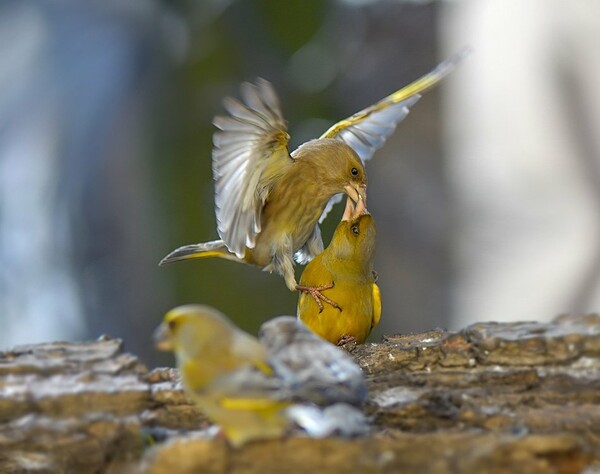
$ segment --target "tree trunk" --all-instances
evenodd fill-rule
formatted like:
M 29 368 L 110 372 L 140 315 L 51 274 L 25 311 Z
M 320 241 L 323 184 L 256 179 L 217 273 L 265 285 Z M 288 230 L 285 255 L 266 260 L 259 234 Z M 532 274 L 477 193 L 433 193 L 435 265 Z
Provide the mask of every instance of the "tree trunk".
M 18 347 L 0 355 L 0 473 L 35 472 L 130 472 L 159 473 L 370 472 L 374 473 L 425 472 L 431 473 L 534 472 L 574 473 L 600 465 L 600 316 L 563 316 L 548 324 L 536 323 L 475 324 L 455 334 L 436 329 L 425 333 L 387 337 L 380 343 L 348 347 L 368 378 L 370 394 L 364 411 L 372 417 L 372 433 L 365 438 L 310 439 L 300 433 L 291 433 L 286 439 L 252 443 L 233 450 L 210 426 L 198 407 L 185 398 L 174 369 L 147 370 L 135 356 L 123 352 L 121 341 L 107 338 L 79 344 L 51 343 Z

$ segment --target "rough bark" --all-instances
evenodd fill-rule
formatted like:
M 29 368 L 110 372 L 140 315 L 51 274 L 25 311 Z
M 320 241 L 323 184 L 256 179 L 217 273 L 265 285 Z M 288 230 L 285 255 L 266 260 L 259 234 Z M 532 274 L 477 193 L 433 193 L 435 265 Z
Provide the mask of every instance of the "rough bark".
M 364 411 L 372 416 L 373 428 L 369 437 L 350 439 L 332 438 L 316 440 L 294 433 L 282 440 L 251 443 L 237 450 L 231 449 L 213 430 L 197 406 L 186 400 L 174 369 L 147 370 L 135 356 L 123 352 L 121 341 L 107 338 L 81 344 L 53 343 L 19 347 L 0 354 L 0 472 L 108 472 L 181 473 L 346 472 L 514 473 L 545 472 L 570 473 L 600 469 L 600 316 L 563 316 L 548 324 L 537 323 L 475 324 L 457 333 L 435 330 L 418 334 L 387 337 L 380 343 L 347 347 L 367 375 L 371 394 Z

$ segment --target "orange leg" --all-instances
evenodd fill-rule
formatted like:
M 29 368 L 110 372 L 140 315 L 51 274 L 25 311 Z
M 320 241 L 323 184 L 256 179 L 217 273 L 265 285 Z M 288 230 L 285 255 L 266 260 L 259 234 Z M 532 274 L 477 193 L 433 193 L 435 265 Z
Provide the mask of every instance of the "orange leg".
M 319 313 L 323 311 L 323 306 L 322 301 L 329 304 L 340 311 L 343 309 L 336 303 L 322 294 L 321 291 L 333 288 L 334 283 L 315 287 L 307 286 L 303 286 L 297 285 L 296 288 L 297 291 L 308 293 L 313 297 L 317 304 L 319 308 Z

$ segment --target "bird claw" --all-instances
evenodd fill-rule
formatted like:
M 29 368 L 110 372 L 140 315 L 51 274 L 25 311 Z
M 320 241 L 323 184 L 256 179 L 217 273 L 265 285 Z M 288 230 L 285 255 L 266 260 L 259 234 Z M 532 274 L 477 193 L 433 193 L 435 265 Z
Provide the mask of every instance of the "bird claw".
M 342 308 L 338 304 L 321 293 L 322 290 L 330 289 L 334 287 L 334 283 L 331 284 L 314 287 L 310 286 L 303 286 L 297 285 L 296 290 L 310 294 L 313 298 L 317 304 L 319 308 L 319 314 L 323 311 L 324 307 L 322 301 L 332 306 L 337 309 L 341 312 Z
M 345 334 L 338 339 L 337 346 L 344 346 L 345 344 L 352 343 L 356 343 L 357 340 L 356 337 Z

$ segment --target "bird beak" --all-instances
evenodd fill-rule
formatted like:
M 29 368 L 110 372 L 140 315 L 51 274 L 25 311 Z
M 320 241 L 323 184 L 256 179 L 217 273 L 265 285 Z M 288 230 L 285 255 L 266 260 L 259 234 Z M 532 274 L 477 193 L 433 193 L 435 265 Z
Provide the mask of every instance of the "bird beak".
M 359 199 L 359 200 L 355 207 L 353 217 L 355 219 L 362 215 L 366 214 L 370 214 L 366 208 L 366 194 L 363 199 Z
M 355 206 L 352 199 L 348 195 L 346 202 L 346 206 L 342 217 L 342 221 L 349 221 L 357 219 L 360 215 L 369 214 L 366 208 L 366 198 L 361 198 L 359 193 L 359 197 Z
M 344 212 L 342 216 L 342 221 L 348 221 L 352 220 L 352 218 L 354 211 L 354 207 L 352 199 L 348 196 L 346 200 L 346 204 Z
M 168 326 L 163 323 L 157 327 L 153 334 L 153 338 L 155 345 L 155 349 L 162 351 L 172 351 L 173 347 Z
M 361 185 L 349 184 L 345 186 L 344 185 L 344 189 L 349 198 L 356 203 L 361 199 L 366 201 L 366 185 Z

